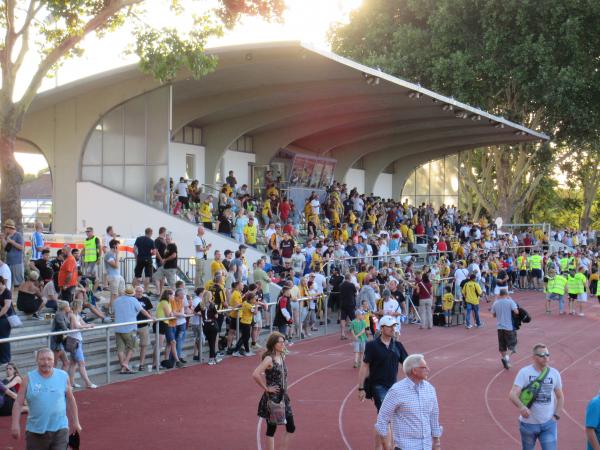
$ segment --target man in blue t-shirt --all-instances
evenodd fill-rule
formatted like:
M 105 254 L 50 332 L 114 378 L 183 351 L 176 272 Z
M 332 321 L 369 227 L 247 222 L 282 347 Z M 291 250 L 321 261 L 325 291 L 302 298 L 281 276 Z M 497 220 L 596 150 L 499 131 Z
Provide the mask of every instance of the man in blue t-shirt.
M 18 440 L 21 434 L 21 413 L 26 400 L 29 408 L 26 424 L 26 448 L 67 448 L 69 433 L 81 431 L 76 403 L 66 371 L 54 368 L 54 353 L 48 348 L 43 348 L 37 351 L 36 357 L 37 369 L 29 372 L 24 378 L 12 411 L 12 436 Z
M 586 411 L 586 424 L 587 450 L 600 450 L 600 392 L 599 394 L 591 400 L 588 405 Z

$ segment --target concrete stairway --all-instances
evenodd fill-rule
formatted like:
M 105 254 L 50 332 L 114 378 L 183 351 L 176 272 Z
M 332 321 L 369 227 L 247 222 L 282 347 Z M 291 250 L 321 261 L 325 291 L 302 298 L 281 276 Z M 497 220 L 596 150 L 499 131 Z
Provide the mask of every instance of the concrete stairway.
M 120 368 L 117 357 L 116 350 L 115 338 L 113 329 L 109 329 L 108 337 L 109 341 L 109 375 L 107 375 L 107 358 L 106 351 L 107 331 L 105 327 L 84 332 L 84 352 L 87 371 L 92 382 L 99 385 L 126 380 L 150 374 L 156 374 L 156 372 L 139 372 L 133 375 L 122 375 L 118 373 Z M 40 348 L 49 346 L 48 338 L 35 338 L 11 343 L 12 361 L 16 363 L 22 375 L 35 368 L 35 351 Z M 24 336 L 50 332 L 51 320 L 35 320 L 18 312 L 23 323 L 23 327 L 13 329 L 10 337 Z M 193 348 L 193 333 L 188 329 L 184 346 L 184 351 L 188 366 L 200 364 L 192 360 Z M 151 341 L 147 351 L 146 364 L 150 365 L 152 361 L 152 355 L 154 344 L 154 334 L 151 332 Z M 136 350 L 129 366 L 136 369 L 139 364 L 139 351 Z M 259 340 L 264 343 L 270 331 L 269 329 L 263 329 Z M 203 350 L 203 363 L 206 364 L 208 357 L 208 347 L 205 342 Z M 314 337 L 323 335 L 325 330 L 321 326 L 321 331 L 316 333 Z M 338 327 L 329 325 L 329 332 L 333 332 Z M 100 320 L 95 320 L 96 326 L 101 327 Z M 77 381 L 80 374 L 76 374 Z

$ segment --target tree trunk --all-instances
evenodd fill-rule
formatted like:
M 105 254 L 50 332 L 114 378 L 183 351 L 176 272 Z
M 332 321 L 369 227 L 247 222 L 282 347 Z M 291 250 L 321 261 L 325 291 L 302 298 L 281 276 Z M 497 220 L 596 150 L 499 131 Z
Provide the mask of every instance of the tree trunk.
M 583 183 L 583 209 L 581 218 L 580 222 L 580 226 L 582 230 L 587 230 L 591 223 L 591 218 L 590 218 L 592 206 L 597 194 L 599 185 L 600 184 L 597 177 L 595 175 L 594 178 L 589 180 Z
M 16 160 L 14 154 L 16 138 L 16 132 L 0 129 L 0 215 L 3 222 L 10 218 L 15 221 L 18 230 L 22 230 L 21 187 L 23 180 L 23 170 Z

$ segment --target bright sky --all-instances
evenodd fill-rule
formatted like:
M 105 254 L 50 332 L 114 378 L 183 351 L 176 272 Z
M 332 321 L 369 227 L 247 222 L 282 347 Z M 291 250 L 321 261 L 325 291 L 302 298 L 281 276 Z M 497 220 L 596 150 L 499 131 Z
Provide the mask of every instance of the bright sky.
M 327 33 L 331 25 L 337 22 L 346 22 L 351 11 L 361 5 L 362 0 L 285 0 L 287 8 L 283 16 L 283 23 L 268 23 L 257 18 L 247 18 L 234 29 L 221 38 L 212 40 L 208 47 L 258 42 L 298 40 L 321 49 L 330 50 L 327 40 Z M 135 62 L 135 56 L 125 54 L 131 40 L 128 28 L 123 28 L 99 41 L 95 36 L 90 36 L 85 43 L 86 52 L 83 57 L 67 61 L 53 78 L 45 81 L 41 90 L 51 89 L 56 86 L 90 75 Z M 147 23 L 153 26 L 159 27 L 187 22 L 184 17 L 175 18 L 166 6 L 165 0 L 147 0 Z M 21 153 L 17 155 L 17 159 L 24 168 L 26 173 L 35 173 L 46 167 L 45 158 L 35 155 Z M 189 8 L 190 0 L 183 0 L 184 8 Z M 206 5 L 214 4 L 214 0 L 207 0 Z

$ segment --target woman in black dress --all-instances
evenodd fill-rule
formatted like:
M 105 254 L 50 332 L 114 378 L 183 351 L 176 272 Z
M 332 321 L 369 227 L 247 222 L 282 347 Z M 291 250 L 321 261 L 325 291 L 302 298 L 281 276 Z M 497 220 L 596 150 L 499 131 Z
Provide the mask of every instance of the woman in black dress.
M 260 400 L 258 408 L 258 416 L 264 418 L 267 422 L 266 437 L 267 435 L 267 450 L 274 450 L 275 446 L 274 439 L 277 423 L 271 423 L 270 420 L 269 400 L 278 403 L 282 401 L 285 403 L 285 418 L 286 432 L 279 448 L 283 450 L 287 449 L 289 444 L 290 436 L 295 430 L 294 420 L 289 397 L 287 391 L 287 367 L 285 363 L 285 336 L 278 332 L 273 332 L 267 340 L 266 349 L 262 356 L 262 360 L 258 367 L 253 371 L 253 378 L 258 385 L 262 388 L 264 392 Z

